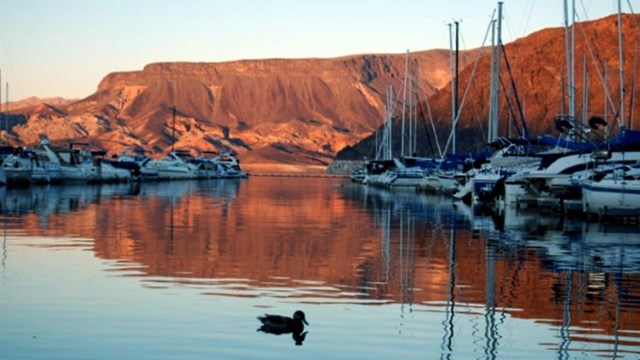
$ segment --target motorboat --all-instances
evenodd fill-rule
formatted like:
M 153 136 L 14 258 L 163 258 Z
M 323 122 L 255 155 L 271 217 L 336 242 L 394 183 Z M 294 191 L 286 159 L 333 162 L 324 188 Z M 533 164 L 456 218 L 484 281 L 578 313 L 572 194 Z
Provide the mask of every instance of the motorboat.
M 30 184 L 31 178 L 35 164 L 35 154 L 31 151 L 25 150 L 20 148 L 4 147 L 2 153 L 3 153 L 1 166 L 6 176 L 6 181 L 7 185 Z
M 218 156 L 214 158 L 214 162 L 222 167 L 223 172 L 222 177 L 225 178 L 247 178 L 247 173 L 241 170 L 240 165 L 240 161 L 235 157 L 233 153 L 229 152 L 223 152 Z
M 141 164 L 141 173 L 157 173 L 157 180 L 173 180 L 196 179 L 202 177 L 196 165 L 185 160 L 174 151 L 172 151 L 166 157 L 159 159 L 149 159 Z
M 582 181 L 582 199 L 583 211 L 588 214 L 594 214 L 600 216 L 640 216 L 640 167 L 637 166 L 626 169 L 617 169 L 610 173 L 603 176 L 598 176 L 598 173 Z

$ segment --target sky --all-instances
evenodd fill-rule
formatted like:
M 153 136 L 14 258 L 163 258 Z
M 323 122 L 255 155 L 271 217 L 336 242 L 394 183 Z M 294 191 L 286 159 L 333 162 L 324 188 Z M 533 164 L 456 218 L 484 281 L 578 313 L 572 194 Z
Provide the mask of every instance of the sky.
M 9 100 L 14 101 L 33 96 L 44 97 L 84 98 L 94 93 L 101 79 L 111 72 L 140 70 L 149 63 L 178 61 L 199 62 L 218 62 L 245 59 L 284 58 L 325 58 L 368 53 L 399 53 L 449 47 L 449 23 L 460 21 L 461 49 L 481 47 L 497 2 L 493 0 L 159 0 L 1 0 L 0 5 L 0 66 L 2 86 L 2 102 L 6 99 L 6 83 L 9 83 Z M 503 42 L 507 43 L 543 28 L 564 26 L 563 0 L 504 0 Z M 575 0 L 578 20 L 594 20 L 617 12 L 617 0 Z M 640 0 L 622 0 L 623 12 L 630 12 L 640 7 Z

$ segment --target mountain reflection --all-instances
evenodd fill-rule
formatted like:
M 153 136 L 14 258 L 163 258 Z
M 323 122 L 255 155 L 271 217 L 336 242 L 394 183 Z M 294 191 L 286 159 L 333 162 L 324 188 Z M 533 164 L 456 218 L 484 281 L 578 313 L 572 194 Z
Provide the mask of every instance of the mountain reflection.
M 189 286 L 201 289 L 203 295 L 287 298 L 306 303 L 399 304 L 414 311 L 436 308 L 443 312 L 443 351 L 450 349 L 455 332 L 454 312 L 480 312 L 486 321 L 486 349 L 497 347 L 501 322 L 506 314 L 560 327 L 558 344 L 548 345 L 555 348 L 572 340 L 609 342 L 593 335 L 623 336 L 627 343 L 636 344 L 640 326 L 640 237 L 636 228 L 619 229 L 593 224 L 567 222 L 514 210 L 494 217 L 477 214 L 463 205 L 452 204 L 450 199 L 409 193 L 395 193 L 348 184 L 339 180 L 258 178 L 245 181 L 188 182 L 15 189 L 1 189 L 3 215 L 13 218 L 24 231 L 32 235 L 70 234 L 94 239 L 92 251 L 98 258 L 116 260 L 112 271 L 123 276 L 138 276 L 145 287 Z

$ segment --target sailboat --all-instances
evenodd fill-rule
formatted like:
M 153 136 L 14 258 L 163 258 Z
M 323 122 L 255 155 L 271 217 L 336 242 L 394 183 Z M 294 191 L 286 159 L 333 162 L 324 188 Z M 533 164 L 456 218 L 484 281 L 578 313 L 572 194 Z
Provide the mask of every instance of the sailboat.
M 593 116 L 588 122 L 588 126 L 577 120 L 573 113 L 573 82 L 571 61 L 567 60 L 567 67 L 569 76 L 570 114 L 557 116 L 554 120 L 556 128 L 565 138 L 542 136 L 538 138 L 543 144 L 556 145 L 554 149 L 543 154 L 539 166 L 522 171 L 506 180 L 505 188 L 505 200 L 507 204 L 518 206 L 531 203 L 540 206 L 559 207 L 574 201 L 580 202 L 585 184 L 591 185 L 593 180 L 587 180 L 588 174 L 604 164 L 620 166 L 640 163 L 640 131 L 628 130 L 624 125 L 624 81 L 620 80 L 620 105 L 618 117 L 620 132 L 612 139 L 608 140 L 606 136 L 593 137 L 598 131 L 608 126 L 607 120 Z M 622 68 L 622 20 L 619 0 L 618 2 L 618 25 L 620 52 L 620 79 L 624 79 Z M 567 40 L 567 59 L 571 59 L 573 55 L 569 40 Z M 568 35 L 567 9 L 565 0 L 565 30 Z M 584 209 L 592 210 L 590 205 Z M 580 180 L 586 181 L 583 185 Z
M 582 203 L 583 211 L 588 214 L 595 214 L 599 216 L 631 216 L 635 217 L 640 216 L 640 165 L 619 169 L 603 176 L 598 176 L 597 172 L 586 178 L 581 182 L 582 188 Z M 622 63 L 622 26 L 621 7 L 620 0 L 618 0 L 618 25 L 619 29 L 620 57 Z M 639 149 L 635 148 L 630 152 L 623 148 L 620 155 L 624 157 L 625 162 L 629 162 L 631 158 L 635 158 L 636 153 L 640 153 Z M 622 65 L 621 63 L 621 111 L 624 112 L 624 99 L 622 90 L 623 86 Z M 640 164 L 640 159 L 635 163 Z M 637 135 L 640 136 L 640 131 Z
M 362 184 L 377 186 L 386 186 L 389 176 L 389 170 L 393 169 L 396 165 L 392 156 L 392 127 L 394 107 L 393 106 L 393 87 L 389 86 L 387 89 L 386 120 L 382 132 L 382 139 L 379 147 L 376 152 L 376 159 L 368 162 L 365 167 L 365 176 Z

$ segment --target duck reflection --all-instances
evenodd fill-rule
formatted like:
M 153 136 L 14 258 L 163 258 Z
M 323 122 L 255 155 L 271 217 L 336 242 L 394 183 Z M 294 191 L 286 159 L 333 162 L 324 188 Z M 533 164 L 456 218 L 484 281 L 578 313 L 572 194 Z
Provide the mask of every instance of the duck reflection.
M 485 325 L 484 331 L 475 332 L 478 353 L 500 354 L 504 328 L 509 317 L 528 319 L 569 329 L 596 328 L 604 335 L 626 331 L 635 342 L 640 326 L 637 303 L 640 278 L 640 231 L 636 225 L 619 230 L 611 226 L 562 219 L 520 209 L 505 209 L 500 219 L 439 197 L 410 193 L 397 193 L 360 186 L 340 185 L 325 179 L 286 180 L 266 177 L 238 183 L 204 182 L 142 184 L 131 193 L 127 187 L 109 197 L 112 187 L 79 187 L 82 196 L 75 196 L 67 186 L 55 192 L 29 190 L 22 199 L 15 190 L 4 194 L 3 214 L 22 217 L 8 223 L 28 234 L 73 234 L 93 239 L 92 250 L 97 258 L 115 260 L 110 270 L 120 276 L 139 276 L 144 287 L 162 289 L 172 286 L 189 286 L 207 296 L 263 297 L 302 303 L 310 299 L 329 305 L 337 301 L 352 304 L 400 304 L 399 329 L 411 312 L 438 310 L 444 314 L 439 330 L 444 354 L 454 354 L 463 329 L 455 328 L 458 313 L 478 312 L 476 326 Z M 279 335 L 290 334 L 298 346 L 305 341 L 304 321 L 294 327 L 276 326 L 267 314 L 258 331 Z M 58 204 L 46 226 L 36 226 L 33 214 L 41 216 L 50 204 Z M 562 339 L 591 346 L 602 340 L 595 338 L 573 337 L 571 332 Z
M 292 318 L 286 316 L 266 314 L 257 318 L 262 323 L 261 327 L 256 330 L 276 335 L 279 335 L 291 333 L 296 346 L 297 345 L 301 345 L 305 339 L 308 332 L 304 331 L 304 325 L 309 325 L 306 320 L 304 312 L 299 310 L 294 313 Z

